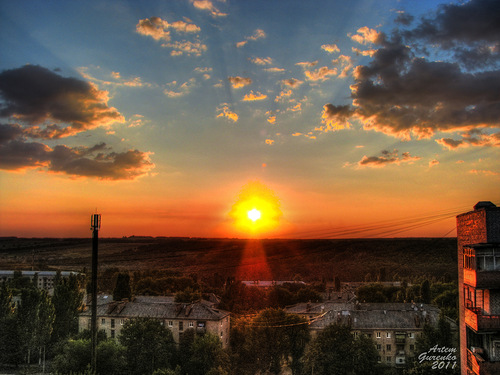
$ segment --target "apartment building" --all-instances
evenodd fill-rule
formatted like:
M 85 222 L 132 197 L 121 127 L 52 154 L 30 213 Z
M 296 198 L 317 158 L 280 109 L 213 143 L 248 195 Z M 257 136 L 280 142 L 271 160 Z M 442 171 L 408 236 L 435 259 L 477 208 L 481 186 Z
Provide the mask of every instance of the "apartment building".
M 500 208 L 490 202 L 479 202 L 474 206 L 474 210 L 457 216 L 458 262 L 460 307 L 459 311 L 460 333 L 461 375 L 487 375 L 500 374 Z
M 322 303 L 302 303 L 291 306 L 286 309 L 288 313 L 294 313 L 306 317 L 310 322 L 311 335 L 314 337 L 329 324 L 335 323 L 349 326 L 354 336 L 363 334 L 373 339 L 379 354 L 379 362 L 392 367 L 402 367 L 411 362 L 418 354 L 415 347 L 417 338 L 421 335 L 425 323 L 437 325 L 440 311 L 437 307 L 430 305 L 406 303 L 345 303 L 326 302 Z M 457 330 L 456 325 L 450 320 L 453 332 Z
M 97 329 L 106 331 L 107 337 L 116 338 L 120 335 L 120 331 L 128 320 L 139 318 L 150 318 L 157 319 L 172 332 L 175 342 L 179 343 L 180 338 L 187 329 L 194 329 L 196 333 L 202 334 L 208 332 L 218 336 L 224 348 L 229 346 L 230 313 L 226 311 L 215 309 L 212 303 L 203 300 L 191 303 L 175 303 L 172 297 L 152 296 L 136 296 L 130 301 L 113 301 L 112 296 L 100 295 L 97 302 Z M 79 331 L 91 328 L 91 308 L 88 304 L 79 317 Z
M 36 276 L 37 280 L 37 287 L 48 291 L 49 295 L 52 295 L 54 290 L 54 285 L 57 273 L 57 271 L 24 271 L 4 270 L 0 270 L 0 282 L 6 282 L 10 281 L 16 277 L 25 277 L 32 281 Z M 79 276 L 81 274 L 77 272 L 67 271 L 62 271 L 59 275 L 63 278 L 67 278 L 71 275 Z

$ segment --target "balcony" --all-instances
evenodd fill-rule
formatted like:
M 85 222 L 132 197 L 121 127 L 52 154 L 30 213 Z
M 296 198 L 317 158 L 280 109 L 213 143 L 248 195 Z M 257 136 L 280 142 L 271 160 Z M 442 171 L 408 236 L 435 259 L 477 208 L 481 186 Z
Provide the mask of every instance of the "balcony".
M 465 322 L 467 326 L 468 326 L 477 332 L 481 331 L 494 330 L 500 330 L 500 316 L 496 315 L 483 315 L 481 309 L 475 308 L 465 308 Z
M 473 287 L 482 289 L 497 288 L 500 283 L 500 271 L 488 270 L 477 271 L 470 269 L 464 269 L 464 283 Z
M 467 350 L 467 364 L 468 370 L 472 371 L 473 374 L 480 375 L 492 375 L 500 373 L 500 362 L 489 362 L 482 358 L 480 354 L 471 352 L 470 350 Z

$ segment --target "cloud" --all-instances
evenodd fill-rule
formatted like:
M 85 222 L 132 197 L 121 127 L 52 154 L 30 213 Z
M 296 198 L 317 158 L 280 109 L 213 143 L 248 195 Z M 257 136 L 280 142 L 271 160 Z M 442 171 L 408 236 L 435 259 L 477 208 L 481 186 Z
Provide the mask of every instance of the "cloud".
M 109 74 L 112 80 L 100 79 L 89 73 L 89 67 L 80 67 L 76 69 L 86 80 L 94 82 L 100 85 L 112 86 L 117 87 L 152 87 L 155 85 L 148 83 L 144 83 L 140 77 L 134 77 L 126 78 L 122 77 L 121 73 L 113 71 Z
M 218 111 L 223 111 L 217 115 L 217 118 L 221 117 L 225 117 L 228 119 L 232 120 L 233 122 L 237 122 L 239 118 L 239 117 L 236 113 L 231 111 L 227 105 L 225 105 Z
M 6 70 L 0 73 L 0 92 L 3 102 L 0 106 L 0 116 L 13 118 L 34 129 L 33 133 L 42 138 L 60 138 L 69 136 L 98 127 L 106 127 L 116 122 L 124 122 L 124 118 L 116 108 L 108 106 L 109 97 L 107 91 L 98 90 L 95 85 L 79 79 L 63 77 L 43 67 L 34 65 L 26 65 L 20 68 Z M 45 125 L 48 121 L 51 125 Z
M 284 68 L 273 67 L 271 68 L 267 68 L 263 70 L 273 73 L 276 72 L 278 73 L 285 72 L 285 69 Z
M 0 169 L 11 171 L 21 171 L 36 168 L 51 172 L 60 173 L 73 176 L 113 180 L 127 180 L 134 179 L 148 173 L 154 166 L 149 157 L 150 153 L 141 152 L 137 150 L 130 150 L 121 153 L 111 152 L 104 142 L 91 147 L 70 147 L 63 145 L 57 145 L 53 149 L 46 145 L 38 142 L 26 142 L 24 138 L 19 136 L 19 127 L 15 125 L 0 125 Z M 14 133 L 18 137 L 11 137 Z
M 436 140 L 437 143 L 450 150 L 459 148 L 472 146 L 487 147 L 500 147 L 500 132 L 492 134 L 486 134 L 479 132 L 466 132 L 462 134 L 462 139 L 456 140 L 449 138 L 443 138 Z
M 462 132 L 462 139 L 442 138 L 437 142 L 453 150 L 467 145 L 484 146 L 494 146 L 498 144 L 496 137 L 480 136 L 467 136 L 473 131 L 500 128 L 500 68 L 489 60 L 483 64 L 477 64 L 471 72 L 469 63 L 462 60 L 464 51 L 472 53 L 480 46 L 496 46 L 500 41 L 500 24 L 491 21 L 494 16 L 485 14 L 485 10 L 493 11 L 498 2 L 480 0 L 472 0 L 463 4 L 441 6 L 434 15 L 423 18 L 410 30 L 394 30 L 390 37 L 382 33 L 377 33 L 367 28 L 358 30 L 359 42 L 375 42 L 379 47 L 368 64 L 356 67 L 353 73 L 355 82 L 351 87 L 351 116 L 359 120 L 366 130 L 373 130 L 404 139 L 429 139 L 439 132 Z
M 340 50 L 336 44 L 324 44 L 326 45 L 322 45 L 321 48 L 322 49 L 328 53 L 340 52 Z
M 171 41 L 171 35 L 170 30 L 172 29 L 179 33 L 197 33 L 201 31 L 200 27 L 196 26 L 195 24 L 182 21 L 176 21 L 171 23 L 158 17 L 151 17 L 151 18 L 140 20 L 136 26 L 136 30 L 138 34 L 149 36 L 156 40 L 160 40 Z
M 282 100 L 287 97 L 289 97 L 293 94 L 292 90 L 282 90 L 279 95 L 275 97 L 275 102 L 278 102 Z
M 304 72 L 306 77 L 309 81 L 324 81 L 328 80 L 331 76 L 333 76 L 337 74 L 337 70 L 335 69 L 331 69 L 325 66 L 312 71 L 307 70 Z
M 228 77 L 228 79 L 234 89 L 242 88 L 251 84 L 252 84 L 252 80 L 251 79 L 246 77 L 235 76 L 233 77 Z
M 374 55 L 377 51 L 376 49 L 361 50 L 357 48 L 353 47 L 352 48 L 352 52 L 358 55 L 373 57 Z
M 439 165 L 440 162 L 438 160 L 434 159 L 430 161 L 429 164 L 429 168 L 431 168 L 435 166 Z
M 174 86 L 178 89 L 175 90 L 164 89 L 164 94 L 171 98 L 180 97 L 184 96 L 190 93 L 193 86 L 194 88 L 196 81 L 195 77 L 190 79 L 190 80 L 185 82 L 179 86 L 177 87 L 177 86 L 177 82 L 175 81 L 169 84 L 169 86 Z
M 214 17 L 218 17 L 227 16 L 227 13 L 223 13 L 218 10 L 213 4 L 212 1 L 206 0 L 193 0 L 192 3 L 195 8 L 203 10 L 209 11 L 212 16 Z
M 306 62 L 299 62 L 294 65 L 296 65 L 301 67 L 304 68 L 304 69 L 313 67 L 317 65 L 318 63 L 318 61 L 309 62 L 305 61 Z
M 250 59 L 251 62 L 257 65 L 268 65 L 272 64 L 273 61 L 272 58 L 269 57 L 265 58 L 255 57 Z
M 263 29 L 256 29 L 252 35 L 250 36 L 245 37 L 245 40 L 240 42 L 236 43 L 236 47 L 239 48 L 243 47 L 244 46 L 249 42 L 247 41 L 256 41 L 260 39 L 266 38 L 267 35 L 266 34 Z
M 333 64 L 338 66 L 341 70 L 340 75 L 339 73 L 338 78 L 344 78 L 348 76 L 353 67 L 352 58 L 349 56 L 344 55 L 340 55 L 337 59 L 332 60 Z
M 403 163 L 411 163 L 422 158 L 416 157 L 411 156 L 408 152 L 403 152 L 400 157 L 397 150 L 393 150 L 392 152 L 385 150 L 383 150 L 380 156 L 369 156 L 371 157 L 364 156 L 358 163 L 358 167 L 370 167 L 379 168 L 384 167 L 388 165 L 393 164 L 399 165 Z
M 281 84 L 288 86 L 292 88 L 296 88 L 303 84 L 303 81 L 297 80 L 299 79 L 291 78 L 290 79 L 286 79 L 281 81 Z
M 408 14 L 403 11 L 399 11 L 398 14 L 397 18 L 396 16 L 395 22 L 405 26 L 408 26 L 413 22 L 414 18 L 412 15 Z
M 186 41 L 175 41 L 177 42 L 163 43 L 162 47 L 172 48 L 171 55 L 174 56 L 180 56 L 186 54 L 188 55 L 201 56 L 201 54 L 207 50 L 207 46 L 199 41 L 194 42 Z
M 482 170 L 472 169 L 474 170 L 470 170 L 469 173 L 478 175 L 493 176 L 500 176 L 500 172 L 493 171 L 489 170 Z
M 274 140 L 270 139 L 266 139 L 265 142 L 267 145 L 272 145 L 276 142 Z
M 382 33 L 376 31 L 376 30 L 368 28 L 369 27 L 363 26 L 365 27 L 362 27 L 357 30 L 357 34 L 351 35 L 349 35 L 352 40 L 360 44 L 366 45 L 369 44 L 374 44 L 372 43 L 378 44 L 380 41 L 381 36 L 382 38 Z
M 352 127 L 348 120 L 352 114 L 352 110 L 347 106 L 337 106 L 330 104 L 326 104 L 323 108 L 322 119 L 322 123 L 326 125 L 320 127 L 316 127 L 315 130 L 326 133 L 349 128 Z
M 243 101 L 257 101 L 264 100 L 268 97 L 266 96 L 268 95 L 262 94 L 259 92 L 254 93 L 252 90 L 250 93 L 245 95 L 243 99 Z
M 290 111 L 294 112 L 298 112 L 302 110 L 302 103 L 297 103 L 297 104 L 289 109 Z
M 274 114 L 273 116 L 269 116 L 267 120 L 269 123 L 274 125 L 276 122 L 276 117 Z

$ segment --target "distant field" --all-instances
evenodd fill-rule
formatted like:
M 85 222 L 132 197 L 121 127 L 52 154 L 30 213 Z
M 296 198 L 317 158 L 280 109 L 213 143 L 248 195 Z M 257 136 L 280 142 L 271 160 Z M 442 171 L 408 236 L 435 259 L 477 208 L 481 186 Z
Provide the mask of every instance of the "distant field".
M 217 273 L 225 277 L 234 276 L 240 279 L 290 279 L 299 274 L 304 280 L 332 279 L 336 275 L 342 280 L 362 281 L 368 273 L 374 277 L 384 268 L 388 279 L 404 277 L 408 278 L 422 276 L 453 279 L 457 279 L 457 244 L 454 238 L 436 239 L 432 238 L 400 239 L 303 240 L 251 240 L 229 239 L 159 238 L 143 238 L 109 239 L 99 239 L 99 266 L 101 270 L 114 267 L 126 270 L 153 270 L 168 269 L 181 273 L 207 276 Z M 0 269 L 31 269 L 33 264 L 35 269 L 80 270 L 91 267 L 91 239 L 34 239 L 0 238 Z

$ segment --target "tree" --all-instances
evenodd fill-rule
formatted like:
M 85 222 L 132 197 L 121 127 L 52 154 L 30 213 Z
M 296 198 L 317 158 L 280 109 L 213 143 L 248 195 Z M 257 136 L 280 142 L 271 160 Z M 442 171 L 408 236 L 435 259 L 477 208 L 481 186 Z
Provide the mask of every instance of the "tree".
M 62 347 L 61 351 L 56 355 L 52 363 L 52 368 L 59 374 L 71 374 L 80 372 L 84 372 L 90 367 L 91 357 L 91 343 L 89 339 L 83 339 L 73 340 L 69 339 Z M 96 373 L 103 375 L 120 375 L 126 372 L 126 368 L 125 349 L 113 340 L 111 339 L 99 342 L 97 346 Z
M 7 364 L 13 364 L 18 365 L 22 359 L 22 346 L 12 300 L 12 292 L 10 288 L 8 288 L 6 283 L 1 283 L 0 288 L 0 363 Z
M 348 326 L 335 324 L 331 324 L 318 334 L 315 340 L 313 340 L 306 350 L 303 360 L 304 366 L 304 373 L 313 373 L 316 375 L 355 375 L 376 374 L 377 370 L 376 366 L 378 354 L 373 341 L 367 337 L 363 335 L 355 339 L 351 333 Z
M 64 340 L 73 335 L 78 333 L 78 316 L 82 309 L 83 305 L 83 291 L 81 293 L 79 281 L 76 275 L 71 275 L 67 278 L 60 278 L 55 284 L 52 300 L 55 310 L 55 314 L 54 327 L 52 341 L 56 342 L 60 340 Z
M 422 302 L 427 304 L 431 303 L 431 291 L 429 279 L 428 281 L 427 279 L 423 281 L 420 287 L 420 294 Z
M 175 294 L 175 302 L 187 303 L 191 303 L 193 302 L 201 299 L 201 293 L 190 288 L 187 288 L 186 290 L 180 291 Z
M 164 327 L 159 320 L 144 318 L 127 321 L 123 327 L 119 338 L 121 343 L 125 348 L 128 367 L 133 375 L 150 374 L 158 369 L 165 368 L 171 368 L 175 357 L 176 347 L 171 331 Z
M 124 299 L 131 299 L 132 295 L 130 284 L 130 275 L 127 273 L 118 273 L 114 290 L 113 291 L 113 301 L 120 301 Z
M 229 367 L 229 358 L 227 354 L 222 348 L 222 344 L 218 337 L 208 333 L 201 336 L 195 336 L 191 348 L 191 356 L 186 365 L 186 372 L 190 375 L 204 375 L 212 369 L 218 369 L 226 371 Z
M 277 375 L 281 370 L 282 364 L 292 358 L 291 365 L 292 370 L 297 372 L 300 367 L 299 360 L 309 339 L 309 334 L 306 319 L 293 314 L 287 314 L 284 310 L 270 308 L 263 311 L 253 319 L 238 319 L 233 327 L 231 335 L 233 354 L 233 360 L 240 373 L 252 374 L 258 371 L 263 372 L 268 371 Z

